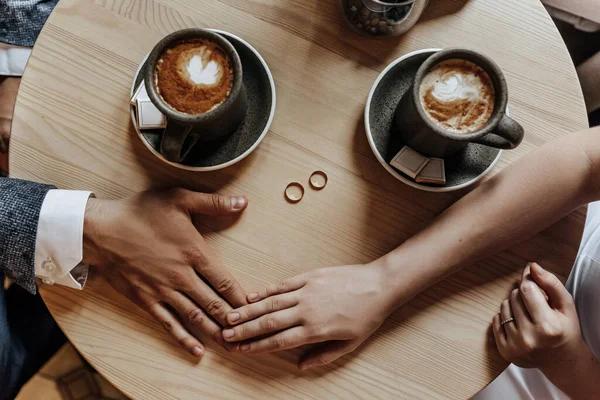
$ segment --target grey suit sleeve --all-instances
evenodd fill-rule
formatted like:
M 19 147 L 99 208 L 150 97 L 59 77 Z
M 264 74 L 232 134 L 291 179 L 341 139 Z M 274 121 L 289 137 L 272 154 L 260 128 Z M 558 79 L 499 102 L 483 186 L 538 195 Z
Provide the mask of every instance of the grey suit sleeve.
M 32 293 L 36 292 L 34 263 L 37 229 L 41 206 L 48 191 L 55 188 L 53 186 L 20 180 L 0 177 L 0 272 L 4 273 L 13 281 Z

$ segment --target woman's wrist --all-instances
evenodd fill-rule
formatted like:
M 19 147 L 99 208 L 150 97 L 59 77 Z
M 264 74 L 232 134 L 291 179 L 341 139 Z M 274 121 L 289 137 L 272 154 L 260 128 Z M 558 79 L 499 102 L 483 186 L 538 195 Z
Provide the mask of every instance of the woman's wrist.
M 433 236 L 434 231 L 427 229 L 406 241 L 396 249 L 373 262 L 379 265 L 385 278 L 386 289 L 390 293 L 395 308 L 403 305 L 422 292 L 455 271 L 455 266 L 470 262 L 472 259 L 471 255 L 457 244 L 443 237 L 439 238 Z M 432 248 L 431 243 L 438 243 L 437 247 Z
M 600 381 L 600 364 L 582 338 L 578 343 L 574 344 L 567 350 L 566 348 L 563 356 L 556 356 L 553 362 L 539 368 L 550 381 L 568 395 L 574 398 L 579 398 L 574 394 L 590 385 L 589 379 L 595 380 L 597 386 Z
M 394 254 L 399 250 L 394 251 L 396 252 L 390 253 L 370 263 L 369 266 L 373 268 L 377 268 L 381 276 L 383 299 L 383 306 L 389 314 L 407 302 L 415 296 L 422 290 L 418 287 L 413 285 L 413 280 L 410 275 L 410 270 L 402 261 L 402 256 L 398 254 Z

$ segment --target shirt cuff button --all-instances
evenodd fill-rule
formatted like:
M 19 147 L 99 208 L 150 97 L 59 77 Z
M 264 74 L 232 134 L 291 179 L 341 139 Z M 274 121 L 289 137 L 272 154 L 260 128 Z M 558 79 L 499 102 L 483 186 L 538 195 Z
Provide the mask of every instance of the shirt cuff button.
M 49 274 L 53 274 L 56 270 L 57 268 L 56 266 L 50 258 L 47 258 L 42 264 L 42 269 L 49 273 Z
M 43 278 L 42 281 L 44 284 L 51 285 L 52 285 L 56 282 L 52 279 L 48 278 Z

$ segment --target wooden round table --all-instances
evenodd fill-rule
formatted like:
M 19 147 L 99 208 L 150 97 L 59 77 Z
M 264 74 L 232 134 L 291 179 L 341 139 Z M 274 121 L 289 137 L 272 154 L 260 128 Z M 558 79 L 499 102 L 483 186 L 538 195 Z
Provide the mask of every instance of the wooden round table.
M 146 189 L 176 185 L 249 196 L 251 206 L 233 227 L 228 221 L 208 220 L 203 232 L 246 289 L 255 289 L 316 267 L 372 261 L 420 230 L 465 192 L 440 194 L 422 192 L 398 182 L 383 169 L 369 149 L 363 126 L 363 109 L 371 85 L 382 69 L 395 58 L 419 48 L 466 46 L 490 55 L 503 69 L 508 81 L 511 115 L 526 128 L 525 140 L 516 150 L 504 152 L 493 173 L 551 139 L 588 126 L 585 109 L 574 66 L 554 24 L 538 0 L 432 0 L 418 24 L 404 36 L 384 41 L 365 40 L 353 34 L 343 22 L 338 0 L 61 0 L 39 37 L 23 79 L 15 111 L 10 156 L 11 176 L 55 184 L 61 188 L 93 190 L 99 198 L 116 198 Z M 535 259 L 565 278 L 576 255 L 585 210 L 571 214 L 556 226 L 530 240 L 469 268 L 427 291 L 397 311 L 362 348 L 330 366 L 302 373 L 296 367 L 297 351 L 253 357 L 228 354 L 212 347 L 203 360 L 196 365 L 152 319 L 92 274 L 84 292 L 53 286 L 41 291 L 53 315 L 78 350 L 101 374 L 134 399 L 272 399 L 293 398 L 464 399 L 480 390 L 506 367 L 488 333 L 488 325 L 528 259 Z M 211 173 L 186 172 L 163 164 L 143 146 L 132 128 L 128 106 L 130 82 L 141 60 L 159 39 L 172 31 L 189 27 L 210 27 L 232 32 L 254 45 L 272 68 L 278 95 L 275 120 L 265 140 L 251 156 L 231 168 Z M 318 193 L 308 188 L 304 200 L 294 206 L 284 201 L 283 190 L 290 181 L 306 182 L 313 171 L 321 169 L 329 175 L 328 187 Z

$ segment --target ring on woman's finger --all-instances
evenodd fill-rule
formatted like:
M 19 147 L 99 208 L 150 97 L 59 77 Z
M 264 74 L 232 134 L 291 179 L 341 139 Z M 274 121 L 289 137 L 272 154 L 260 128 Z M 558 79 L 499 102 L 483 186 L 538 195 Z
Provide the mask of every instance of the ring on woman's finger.
M 506 319 L 501 322 L 501 326 L 503 326 L 507 323 L 516 321 L 514 317 L 509 317 L 511 318 Z

